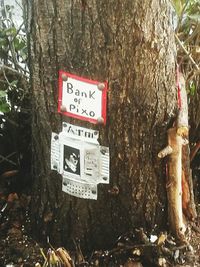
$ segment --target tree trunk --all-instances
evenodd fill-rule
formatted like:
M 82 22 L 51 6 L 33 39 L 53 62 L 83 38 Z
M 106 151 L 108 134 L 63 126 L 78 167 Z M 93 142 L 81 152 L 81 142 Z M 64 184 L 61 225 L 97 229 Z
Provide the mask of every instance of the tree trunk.
M 30 38 L 31 66 L 31 76 L 33 100 L 32 106 L 33 110 L 32 134 L 33 138 L 33 164 L 34 186 L 32 202 L 32 219 L 35 224 L 35 230 L 45 238 L 49 234 L 51 243 L 66 245 L 70 245 L 73 239 L 80 239 L 86 249 L 101 247 L 107 247 L 113 244 L 118 236 L 136 227 L 143 227 L 147 229 L 158 229 L 166 226 L 167 216 L 165 178 L 165 168 L 157 157 L 157 153 L 165 146 L 167 137 L 167 129 L 177 109 L 175 78 L 175 49 L 173 33 L 171 25 L 171 9 L 168 1 L 113 0 L 89 1 L 85 0 L 57 1 L 33 0 L 32 5 L 32 14 Z M 51 131 L 60 132 L 62 121 L 100 131 L 100 144 L 110 147 L 110 185 L 98 185 L 98 200 L 85 200 L 69 196 L 61 190 L 61 176 L 50 170 L 50 149 Z M 107 80 L 109 84 L 107 114 L 107 126 L 100 126 L 62 116 L 57 113 L 58 91 L 58 73 L 59 69 L 81 76 L 96 80 L 103 81 Z

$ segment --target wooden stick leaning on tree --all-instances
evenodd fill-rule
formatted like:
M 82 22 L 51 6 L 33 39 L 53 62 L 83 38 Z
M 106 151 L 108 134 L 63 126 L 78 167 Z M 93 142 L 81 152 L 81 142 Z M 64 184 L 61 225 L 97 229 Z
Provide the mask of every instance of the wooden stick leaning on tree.
M 189 156 L 188 133 L 188 111 L 187 96 L 185 87 L 185 83 L 182 75 L 180 75 L 178 83 L 178 89 L 180 90 L 178 94 L 179 99 L 179 112 L 174 127 L 168 130 L 168 144 L 166 148 L 159 152 L 158 157 L 163 158 L 169 155 L 168 163 L 167 184 L 168 210 L 169 221 L 172 232 L 179 241 L 185 241 L 186 224 L 184 218 L 184 214 L 188 219 L 193 220 L 196 216 L 196 212 L 194 203 L 193 188 L 190 167 L 189 165 L 190 161 Z
M 182 176 L 182 145 L 184 144 L 182 136 L 177 135 L 177 128 L 176 127 L 168 129 L 168 154 L 163 152 L 166 148 L 157 155 L 161 158 L 169 155 L 168 165 L 167 184 L 166 183 L 168 202 L 168 209 L 169 223 L 173 234 L 180 240 L 185 240 L 185 235 L 186 227 L 183 220 L 182 205 Z

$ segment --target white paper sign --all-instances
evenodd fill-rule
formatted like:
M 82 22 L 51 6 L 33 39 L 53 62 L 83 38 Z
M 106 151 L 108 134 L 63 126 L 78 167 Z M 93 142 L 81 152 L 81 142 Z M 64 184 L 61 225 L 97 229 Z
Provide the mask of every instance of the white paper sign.
M 62 127 L 63 133 L 65 133 L 68 137 L 73 138 L 84 141 L 98 144 L 99 132 L 99 131 L 86 128 L 78 126 L 73 125 L 65 122 L 63 122 L 63 129 Z
M 63 96 L 62 105 L 64 105 L 69 112 L 80 116 L 85 116 L 92 119 L 96 119 L 101 116 L 101 103 L 102 93 L 101 91 L 97 89 L 97 85 L 85 83 L 86 82 L 76 80 L 68 77 L 68 81 L 64 82 L 63 83 Z
M 75 126 L 70 129 L 70 124 L 66 124 L 65 128 L 66 131 L 61 132 L 60 134 L 52 133 L 51 146 L 51 169 L 58 171 L 62 175 L 63 179 L 63 191 L 64 191 L 74 196 L 93 199 L 97 199 L 97 184 L 101 183 L 108 184 L 109 182 L 109 147 L 100 146 L 96 138 L 97 134 L 94 135 L 94 131 L 84 128 Z M 85 133 L 90 133 L 89 138 L 87 134 L 86 140 L 90 140 L 93 142 L 85 142 Z M 77 132 L 82 134 L 78 134 L 78 138 L 70 138 L 73 137 L 77 137 Z M 85 129 L 80 132 L 80 128 Z M 79 188 L 78 191 L 74 189 Z
M 110 162 L 109 158 L 110 158 L 109 152 L 109 148 L 104 146 L 100 146 L 100 180 L 99 178 L 100 183 L 109 184 L 109 178 L 110 180 L 109 172 L 109 168 Z
M 97 144 L 87 143 L 80 140 L 70 138 L 62 132 L 59 136 L 60 148 L 60 172 L 63 177 L 68 177 L 70 180 L 70 176 L 73 180 L 82 181 L 90 182 L 98 184 L 101 175 L 100 174 L 100 146 Z
M 62 71 L 59 71 L 59 96 L 58 111 L 64 115 L 87 121 L 94 123 L 106 123 L 106 104 L 107 86 L 107 82 L 101 83 L 97 81 L 91 80 Z
M 73 196 L 86 199 L 92 199 L 97 200 L 97 184 L 88 183 L 80 181 L 75 181 L 66 177 L 63 177 L 62 190 L 67 193 Z
M 52 133 L 51 144 L 51 169 L 60 172 L 60 150 L 59 135 L 55 133 Z
M 84 151 L 84 173 L 88 178 L 88 176 L 93 177 L 98 177 L 99 175 L 100 170 L 99 161 L 100 156 L 99 153 L 99 149 L 98 149 L 96 147 L 89 149 L 90 148 L 86 148 Z

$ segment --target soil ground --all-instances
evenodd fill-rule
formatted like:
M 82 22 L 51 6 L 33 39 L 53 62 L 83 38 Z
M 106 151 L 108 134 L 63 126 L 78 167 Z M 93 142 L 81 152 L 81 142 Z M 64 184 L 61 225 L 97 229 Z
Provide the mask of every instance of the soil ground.
M 163 243 L 163 245 L 154 247 L 141 241 L 138 245 L 131 241 L 131 236 L 134 233 L 127 234 L 118 240 L 115 247 L 109 251 L 96 251 L 88 259 L 87 257 L 83 258 L 80 251 L 72 252 L 71 254 L 74 260 L 74 264 L 70 266 L 118 266 L 123 267 L 145 266 L 149 267 L 158 266 L 200 266 L 200 220 L 199 217 L 194 225 L 190 228 L 191 230 L 189 234 L 191 247 L 188 248 L 174 245 L 173 251 L 169 257 L 163 254 L 164 249 L 171 250 Z M 3 194 L 0 198 L 0 266 L 15 267 L 23 267 L 34 266 L 38 263 L 40 263 L 42 267 L 44 263 L 44 258 L 42 255 L 42 250 L 47 256 L 48 244 L 38 244 L 31 236 L 31 223 L 29 217 L 29 204 L 32 198 L 28 195 L 22 194 L 10 193 L 6 198 Z M 173 240 L 167 237 L 169 242 L 173 243 Z M 200 207 L 200 206 L 197 202 L 197 207 Z M 152 261 L 153 262 L 148 258 L 152 257 Z M 51 265 L 53 267 L 59 265 Z M 141 256 L 141 250 L 143 254 Z

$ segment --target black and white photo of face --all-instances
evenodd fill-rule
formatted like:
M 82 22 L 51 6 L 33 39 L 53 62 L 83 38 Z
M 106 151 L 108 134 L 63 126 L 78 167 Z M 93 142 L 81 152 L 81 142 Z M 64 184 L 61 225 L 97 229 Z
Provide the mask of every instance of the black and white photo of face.
M 64 154 L 63 161 L 64 171 L 70 172 L 71 173 L 80 175 L 80 150 L 66 145 L 64 145 Z

